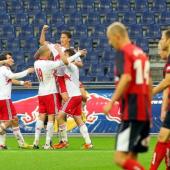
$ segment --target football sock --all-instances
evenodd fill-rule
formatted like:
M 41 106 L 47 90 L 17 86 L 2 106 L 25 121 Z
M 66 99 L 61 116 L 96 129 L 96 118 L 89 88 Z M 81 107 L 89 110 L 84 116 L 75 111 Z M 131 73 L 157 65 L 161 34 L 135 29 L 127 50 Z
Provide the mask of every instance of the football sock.
M 157 170 L 161 162 L 164 158 L 166 154 L 167 147 L 167 143 L 163 142 L 157 142 L 154 152 L 150 168 L 150 170 Z
M 87 126 L 84 124 L 80 126 L 80 132 L 82 135 L 84 139 L 86 144 L 91 144 L 91 140 L 88 132 Z
M 37 145 L 39 144 L 39 140 L 42 128 L 43 128 L 44 124 L 45 123 L 41 120 L 37 120 L 35 130 L 35 134 L 34 145 L 38 146 Z
M 59 126 L 59 132 L 61 137 L 61 141 L 62 141 L 65 142 L 63 141 L 67 142 L 68 141 L 67 132 L 67 126 L 65 122 L 64 124 L 60 125 Z
M 126 160 L 125 164 L 123 166 L 124 170 L 145 170 L 143 166 L 139 164 L 136 160 L 131 159 L 127 159 L 129 160 Z
M 54 126 L 53 128 L 54 123 L 53 122 L 49 122 L 47 123 L 46 132 L 47 130 L 46 135 L 46 145 L 50 145 L 50 142 L 52 138 L 53 134 Z
M 18 142 L 19 146 L 20 146 L 24 145 L 25 141 L 24 143 L 24 139 L 22 135 L 19 127 L 13 127 L 12 130 L 13 128 L 13 133 Z

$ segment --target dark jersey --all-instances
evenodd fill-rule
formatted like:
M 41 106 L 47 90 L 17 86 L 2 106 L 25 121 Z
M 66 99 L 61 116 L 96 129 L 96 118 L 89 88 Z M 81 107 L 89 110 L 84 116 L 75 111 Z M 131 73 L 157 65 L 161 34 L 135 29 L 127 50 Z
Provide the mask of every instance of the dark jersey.
M 136 120 L 143 121 L 150 120 L 151 116 L 151 106 L 149 85 L 150 65 L 148 58 L 148 56 L 139 48 L 136 45 L 132 44 L 128 44 L 115 56 L 115 70 L 116 76 L 115 80 L 117 80 L 118 81 L 122 74 L 130 74 L 132 78 L 132 79 L 129 85 L 126 89 L 122 97 L 121 102 L 122 116 L 122 120 Z

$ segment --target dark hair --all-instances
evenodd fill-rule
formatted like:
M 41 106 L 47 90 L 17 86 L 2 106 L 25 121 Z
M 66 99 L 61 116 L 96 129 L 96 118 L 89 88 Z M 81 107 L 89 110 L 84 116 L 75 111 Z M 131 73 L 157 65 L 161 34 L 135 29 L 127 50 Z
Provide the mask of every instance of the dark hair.
M 165 35 L 167 39 L 170 39 L 170 29 L 169 29 L 165 31 Z
M 75 53 L 74 49 L 68 48 L 70 49 L 67 49 L 63 52 L 68 53 L 69 56 L 73 56 Z
M 72 37 L 71 33 L 68 31 L 62 31 L 61 34 L 65 34 L 67 37 L 71 39 Z
M 7 55 L 11 55 L 12 57 L 12 53 L 8 51 L 6 51 L 0 54 L 0 61 L 6 60 L 7 59 Z

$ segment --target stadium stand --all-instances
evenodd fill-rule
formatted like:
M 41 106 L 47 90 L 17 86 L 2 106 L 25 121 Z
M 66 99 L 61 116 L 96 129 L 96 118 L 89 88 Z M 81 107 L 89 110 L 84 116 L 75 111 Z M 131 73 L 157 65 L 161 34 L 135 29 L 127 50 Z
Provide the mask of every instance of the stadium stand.
M 157 54 L 157 46 L 158 40 L 161 34 L 161 31 L 167 28 L 170 21 L 170 0 L 98 0 L 90 0 L 86 1 L 80 0 L 0 0 L 0 47 L 1 51 L 9 50 L 13 52 L 16 56 L 17 63 L 15 67 L 15 71 L 18 71 L 27 66 L 33 65 L 33 54 L 39 46 L 39 38 L 41 29 L 44 24 L 48 24 L 50 28 L 47 34 L 47 39 L 52 42 L 58 42 L 60 34 L 62 30 L 69 30 L 73 35 L 72 46 L 88 49 L 88 57 L 84 61 L 84 68 L 80 70 L 81 80 L 84 81 L 113 81 L 113 67 L 110 63 L 114 63 L 114 52 L 108 44 L 105 33 L 106 32 L 106 28 L 112 21 L 120 21 L 127 25 L 131 37 L 133 41 L 143 48 L 145 52 L 149 54 L 151 60 L 154 80 L 159 80 L 161 77 L 161 71 L 163 63 L 159 61 Z M 30 76 L 30 80 L 37 81 L 35 76 Z M 154 74 L 159 67 L 160 74 Z

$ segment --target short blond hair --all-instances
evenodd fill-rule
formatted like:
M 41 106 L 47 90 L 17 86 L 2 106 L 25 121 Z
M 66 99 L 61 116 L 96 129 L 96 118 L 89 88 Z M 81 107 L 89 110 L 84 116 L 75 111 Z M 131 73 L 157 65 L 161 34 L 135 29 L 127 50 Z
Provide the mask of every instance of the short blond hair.
M 114 34 L 118 33 L 124 37 L 127 35 L 128 35 L 127 29 L 126 29 L 125 25 L 120 22 L 113 22 L 112 24 L 107 27 L 107 32 L 109 32 L 113 34 Z

